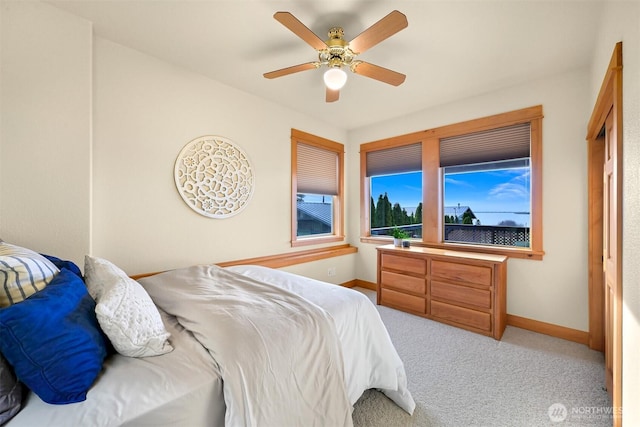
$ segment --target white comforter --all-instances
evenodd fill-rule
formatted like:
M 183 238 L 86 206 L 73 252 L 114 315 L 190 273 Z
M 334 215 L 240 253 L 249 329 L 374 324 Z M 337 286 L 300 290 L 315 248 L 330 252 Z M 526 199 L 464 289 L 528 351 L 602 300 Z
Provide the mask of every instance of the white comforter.
M 193 266 L 156 275 L 140 281 L 157 305 L 165 311 L 175 316 L 181 324 L 195 336 L 210 353 L 219 366 L 223 382 L 223 392 L 226 406 L 225 421 L 226 426 L 352 426 L 351 412 L 352 408 L 346 392 L 341 351 L 334 324 L 330 316 L 323 310 L 291 292 L 215 266 Z
M 379 389 L 405 411 L 412 415 L 416 405 L 407 387 L 407 380 L 403 363 L 399 357 L 378 312 L 367 296 L 358 291 L 282 271 L 253 265 L 227 267 L 227 269 L 288 290 L 297 294 L 327 311 L 334 320 L 342 349 L 347 389 L 350 401 L 353 404 L 359 399 L 364 391 L 372 388 Z

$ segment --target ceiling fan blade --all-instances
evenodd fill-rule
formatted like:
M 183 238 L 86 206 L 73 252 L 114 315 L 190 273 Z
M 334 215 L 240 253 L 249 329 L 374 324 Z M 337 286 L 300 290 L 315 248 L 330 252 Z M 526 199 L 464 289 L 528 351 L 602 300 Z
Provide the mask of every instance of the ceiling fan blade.
M 291 74 L 299 72 L 317 68 L 317 63 L 313 62 L 308 62 L 310 63 L 306 63 L 293 66 L 265 73 L 262 75 L 266 78 L 271 79 Z
M 315 49 L 318 50 L 322 50 L 327 48 L 326 43 L 289 12 L 275 12 L 274 18 L 307 43 Z
M 339 90 L 334 90 L 327 88 L 326 89 L 326 102 L 328 103 L 338 101 L 340 92 Z
M 353 69 L 354 73 L 380 81 L 394 86 L 398 86 L 404 82 L 406 77 L 405 75 L 379 66 L 365 62 L 359 62 Z
M 356 54 L 360 54 L 393 35 L 408 26 L 408 22 L 406 16 L 397 10 L 394 10 L 386 16 L 355 37 L 349 44 L 349 48 Z

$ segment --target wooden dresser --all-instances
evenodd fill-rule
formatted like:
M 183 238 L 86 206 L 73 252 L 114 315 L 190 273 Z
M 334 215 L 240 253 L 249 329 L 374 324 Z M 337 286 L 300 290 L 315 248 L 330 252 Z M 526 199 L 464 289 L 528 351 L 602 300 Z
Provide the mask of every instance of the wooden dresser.
M 503 256 L 420 247 L 401 248 L 389 245 L 377 247 L 377 303 L 391 307 L 492 337 L 500 340 L 506 325 L 506 279 L 507 257 Z

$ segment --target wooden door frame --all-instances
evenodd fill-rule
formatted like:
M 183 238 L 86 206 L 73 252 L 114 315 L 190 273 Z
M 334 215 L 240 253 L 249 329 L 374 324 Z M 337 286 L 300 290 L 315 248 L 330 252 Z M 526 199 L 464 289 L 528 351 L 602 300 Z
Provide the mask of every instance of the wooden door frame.
M 609 114 L 613 115 L 616 139 L 617 156 L 614 160 L 617 183 L 616 207 L 617 219 L 617 254 L 616 275 L 619 286 L 615 303 L 617 316 L 613 321 L 614 334 L 613 339 L 613 387 L 611 391 L 614 413 L 613 426 L 621 426 L 622 390 L 622 291 L 621 287 L 622 273 L 622 42 L 618 42 L 615 47 L 588 125 L 587 137 L 588 149 L 588 164 L 589 248 L 588 262 L 589 274 L 589 342 L 591 349 L 604 350 L 603 306 L 604 302 L 602 269 L 603 255 L 603 226 L 602 195 L 604 158 L 601 131 Z

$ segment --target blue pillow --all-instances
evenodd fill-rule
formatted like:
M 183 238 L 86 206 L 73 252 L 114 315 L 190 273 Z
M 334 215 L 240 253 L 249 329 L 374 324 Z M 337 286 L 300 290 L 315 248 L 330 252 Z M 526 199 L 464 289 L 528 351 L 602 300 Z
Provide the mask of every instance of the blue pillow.
M 21 302 L 0 310 L 0 350 L 9 363 L 13 366 L 17 378 L 35 393 L 44 401 L 51 404 L 64 404 L 85 401 L 87 392 L 100 372 L 107 353 L 103 334 L 99 327 L 95 314 L 95 303 L 88 293 L 84 283 L 77 274 L 63 267 L 47 287 Z
M 52 263 L 59 269 L 66 268 L 70 270 L 82 278 L 82 273 L 80 269 L 76 264 L 69 260 L 64 260 L 54 256 L 43 254 L 39 254 L 48 259 Z

